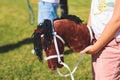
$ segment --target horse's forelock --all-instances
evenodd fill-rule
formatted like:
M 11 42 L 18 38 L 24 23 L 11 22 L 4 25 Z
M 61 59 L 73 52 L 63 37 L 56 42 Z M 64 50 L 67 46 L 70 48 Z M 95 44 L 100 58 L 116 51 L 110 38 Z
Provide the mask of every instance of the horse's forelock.
M 47 47 L 49 46 L 52 38 L 52 24 L 50 20 L 46 19 L 45 21 L 44 19 L 43 28 L 44 40 L 44 46 Z
M 52 37 L 52 24 L 50 20 L 45 20 L 43 24 L 40 24 L 36 27 L 38 28 L 34 31 L 33 35 L 34 43 L 34 48 L 35 52 L 41 62 L 43 59 L 43 51 L 42 53 L 43 47 L 42 46 L 46 47 L 47 49 L 50 44 L 50 41 Z M 44 37 L 42 37 L 40 36 L 44 35 Z M 44 41 L 43 39 L 44 38 Z

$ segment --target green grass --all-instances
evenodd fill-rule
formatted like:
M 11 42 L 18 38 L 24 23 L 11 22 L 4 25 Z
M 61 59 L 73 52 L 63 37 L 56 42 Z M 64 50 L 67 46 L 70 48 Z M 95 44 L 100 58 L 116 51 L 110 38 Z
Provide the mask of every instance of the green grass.
M 0 80 L 71 80 L 70 77 L 66 78 L 60 77 L 56 71 L 52 71 L 48 69 L 47 62 L 45 61 L 42 63 L 44 64 L 40 63 L 39 62 L 36 56 L 31 53 L 32 48 L 33 50 L 33 45 L 31 41 L 29 41 L 29 39 L 32 35 L 33 32 L 36 27 L 37 23 L 37 3 L 32 3 L 32 6 L 34 10 L 35 16 L 35 23 L 34 25 L 30 25 L 28 21 L 28 12 L 26 0 L 0 0 Z M 73 14 L 76 15 L 82 19 L 86 24 L 88 16 L 90 4 L 91 0 L 69 0 L 69 14 Z M 79 66 L 77 70 L 74 74 L 75 80 L 90 80 L 92 79 L 91 72 L 91 59 L 89 55 L 84 55 Z M 72 69 L 79 59 L 79 54 L 75 53 L 71 53 L 73 54 L 65 55 L 65 63 L 67 63 L 71 69 Z M 64 68 L 60 70 L 63 73 L 67 73 L 68 71 Z M 68 48 L 65 48 L 65 50 L 68 50 Z

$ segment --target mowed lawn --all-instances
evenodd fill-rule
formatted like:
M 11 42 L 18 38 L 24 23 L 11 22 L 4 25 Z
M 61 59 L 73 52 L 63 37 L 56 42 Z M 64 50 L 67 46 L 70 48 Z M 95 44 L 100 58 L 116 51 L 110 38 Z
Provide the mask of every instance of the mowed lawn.
M 0 80 L 71 80 L 71 78 L 69 77 L 65 78 L 58 75 L 57 71 L 50 71 L 52 70 L 48 69 L 47 62 L 45 61 L 42 62 L 44 63 L 40 63 L 35 55 L 31 53 L 31 51 L 33 48 L 33 44 L 31 39 L 32 35 L 33 32 L 37 25 L 37 3 L 33 3 L 31 2 L 35 15 L 35 22 L 33 25 L 29 24 L 29 18 L 27 4 L 27 0 L 0 0 Z M 75 15 L 81 18 L 84 22 L 85 23 L 87 23 L 87 20 L 90 8 L 90 4 L 91 0 L 68 0 L 69 10 L 69 14 Z M 75 80 L 92 80 L 91 72 L 91 59 L 90 55 L 85 54 L 82 59 L 77 70 L 74 74 L 74 76 Z M 72 53 L 67 54 L 64 56 L 65 62 L 65 63 L 69 65 L 70 69 L 72 70 L 78 61 L 80 57 L 80 55 L 81 54 L 72 52 Z M 68 73 L 68 72 L 65 67 L 59 70 L 64 74 Z M 69 52 L 69 48 L 65 47 L 65 52 Z M 60 16 L 60 9 L 58 9 L 58 13 Z

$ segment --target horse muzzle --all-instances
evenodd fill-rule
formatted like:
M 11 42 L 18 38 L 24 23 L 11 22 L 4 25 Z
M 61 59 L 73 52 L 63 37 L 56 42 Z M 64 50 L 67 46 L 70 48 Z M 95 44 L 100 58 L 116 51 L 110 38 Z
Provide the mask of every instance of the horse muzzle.
M 52 55 L 45 58 L 46 61 L 47 59 L 49 69 L 54 70 L 56 70 L 58 68 L 62 68 L 63 66 L 64 65 L 60 64 L 60 61 L 64 62 L 64 59 L 63 54 L 61 55 L 57 56 L 59 55 Z

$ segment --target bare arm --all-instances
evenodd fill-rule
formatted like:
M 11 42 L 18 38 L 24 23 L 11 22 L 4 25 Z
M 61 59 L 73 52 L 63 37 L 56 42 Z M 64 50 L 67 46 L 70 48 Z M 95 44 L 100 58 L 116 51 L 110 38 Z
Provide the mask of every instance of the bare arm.
M 97 52 L 103 48 L 114 36 L 116 33 L 120 28 L 120 0 L 116 0 L 115 7 L 114 6 L 114 11 L 113 15 L 111 19 L 106 26 L 102 33 L 100 37 L 94 45 L 91 45 L 84 49 L 81 53 L 88 53 L 93 54 Z

